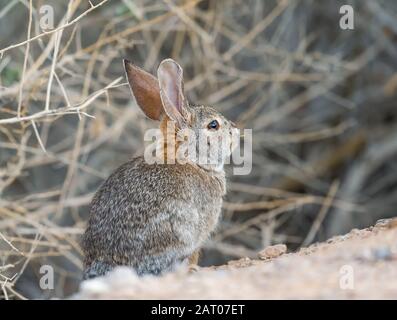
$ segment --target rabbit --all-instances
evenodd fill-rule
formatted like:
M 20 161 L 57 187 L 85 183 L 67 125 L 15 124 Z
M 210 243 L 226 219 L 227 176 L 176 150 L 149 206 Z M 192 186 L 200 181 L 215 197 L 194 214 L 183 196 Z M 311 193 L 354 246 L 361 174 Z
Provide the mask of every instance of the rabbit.
M 225 157 L 229 156 L 236 146 L 235 137 L 239 135 L 239 130 L 234 123 L 228 120 L 212 107 L 206 106 L 190 106 L 185 96 L 183 86 L 183 70 L 173 59 L 165 59 L 159 65 L 156 77 L 134 65 L 129 60 L 124 60 L 124 67 L 131 92 L 140 108 L 148 118 L 160 122 L 160 128 L 164 138 L 161 143 L 161 154 L 166 158 L 168 147 L 172 142 L 178 144 L 175 140 L 176 132 L 186 128 L 190 129 L 191 134 L 196 135 L 200 132 L 206 137 L 208 145 L 219 139 L 223 141 L 222 150 L 216 149 L 208 156 L 220 160 L 215 163 L 201 163 L 195 159 L 187 158 L 186 163 L 147 163 L 144 157 L 137 157 L 122 165 L 102 184 L 92 199 L 88 224 L 83 236 L 82 245 L 84 256 L 84 279 L 104 275 L 118 265 L 129 266 L 140 276 L 149 274 L 160 275 L 173 270 L 179 265 L 185 263 L 197 264 L 199 249 L 215 230 L 220 216 L 223 196 L 226 192 L 225 172 L 223 168 Z M 165 132 L 171 122 L 174 126 L 174 131 Z

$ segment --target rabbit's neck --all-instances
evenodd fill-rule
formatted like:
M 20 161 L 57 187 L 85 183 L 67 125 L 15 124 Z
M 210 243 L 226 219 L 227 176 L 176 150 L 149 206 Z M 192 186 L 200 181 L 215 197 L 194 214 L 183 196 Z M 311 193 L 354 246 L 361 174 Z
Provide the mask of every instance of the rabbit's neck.
M 177 149 L 176 140 L 176 134 L 175 127 L 172 121 L 169 117 L 165 115 L 162 120 L 160 126 L 161 134 L 162 132 L 161 138 L 158 143 L 159 143 L 158 147 L 160 151 L 159 154 L 162 159 L 165 163 L 175 163 L 173 162 L 176 158 L 176 147 Z
M 222 195 L 226 195 L 226 177 L 223 165 L 221 167 L 217 168 L 216 167 L 207 165 L 208 166 L 195 164 L 194 165 L 200 168 L 205 171 L 205 172 L 211 179 L 215 179 L 219 184 L 221 189 Z
M 218 174 L 224 174 L 224 165 L 223 163 L 217 164 L 202 164 L 196 163 L 196 165 L 204 169 L 204 170 Z

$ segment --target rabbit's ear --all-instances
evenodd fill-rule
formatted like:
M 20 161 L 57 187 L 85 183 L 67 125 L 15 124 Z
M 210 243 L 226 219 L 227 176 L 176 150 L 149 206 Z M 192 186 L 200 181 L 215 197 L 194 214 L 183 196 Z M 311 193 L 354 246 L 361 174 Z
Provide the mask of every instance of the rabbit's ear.
M 161 116 L 163 112 L 163 107 L 162 102 L 160 96 L 160 90 L 158 82 L 156 78 L 147 72 L 136 66 L 129 61 L 124 58 L 124 64 L 125 70 L 129 84 L 132 92 L 139 106 L 148 118 L 155 120 L 160 120 Z
M 180 128 L 186 126 L 190 121 L 190 114 L 188 104 L 184 94 L 183 83 L 183 70 L 173 59 L 164 59 L 161 63 L 158 69 L 158 78 L 160 89 L 160 94 L 163 106 L 165 112 L 172 120 L 176 121 Z

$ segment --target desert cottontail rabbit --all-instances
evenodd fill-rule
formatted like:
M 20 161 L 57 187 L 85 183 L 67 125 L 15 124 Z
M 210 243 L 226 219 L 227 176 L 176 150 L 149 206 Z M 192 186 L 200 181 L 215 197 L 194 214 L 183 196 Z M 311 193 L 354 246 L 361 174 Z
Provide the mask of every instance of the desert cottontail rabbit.
M 157 78 L 125 60 L 125 68 L 129 84 L 138 105 L 149 118 L 160 121 L 160 128 L 164 138 L 162 142 L 162 155 L 167 154 L 170 143 L 178 144 L 175 139 L 177 132 L 187 128 L 192 136 L 204 135 L 209 146 L 216 141 L 223 140 L 222 146 L 210 150 L 208 157 L 219 160 L 211 163 L 202 163 L 195 158 L 187 158 L 186 163 L 148 163 L 144 157 L 137 157 L 118 168 L 102 185 L 96 193 L 91 204 L 88 226 L 83 237 L 83 248 L 85 255 L 85 265 L 84 278 L 90 278 L 104 274 L 118 265 L 131 266 L 138 275 L 149 274 L 159 274 L 171 270 L 179 263 L 191 260 L 216 226 L 221 210 L 222 198 L 225 193 L 225 174 L 223 169 L 224 157 L 230 155 L 238 129 L 213 108 L 205 106 L 189 106 L 184 94 L 182 69 L 173 59 L 166 59 L 159 65 Z M 198 150 L 200 139 L 193 139 L 193 149 Z M 174 124 L 172 135 L 167 131 L 170 123 Z

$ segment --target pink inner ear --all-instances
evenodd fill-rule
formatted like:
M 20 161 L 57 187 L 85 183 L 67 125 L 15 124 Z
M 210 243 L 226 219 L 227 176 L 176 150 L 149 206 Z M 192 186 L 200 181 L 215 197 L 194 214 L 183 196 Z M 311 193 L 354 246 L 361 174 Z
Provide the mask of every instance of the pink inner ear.
M 167 59 L 162 62 L 159 67 L 158 72 L 158 78 L 161 89 L 168 99 L 172 106 L 163 106 L 166 108 L 175 108 L 182 115 L 184 105 L 183 86 L 183 74 L 181 67 L 177 63 L 170 59 Z
M 176 108 L 180 111 L 181 102 L 179 98 L 179 91 L 175 80 L 175 76 L 174 76 L 167 72 L 165 72 L 164 75 L 165 88 L 165 92 L 169 99 L 171 103 L 173 103 Z

